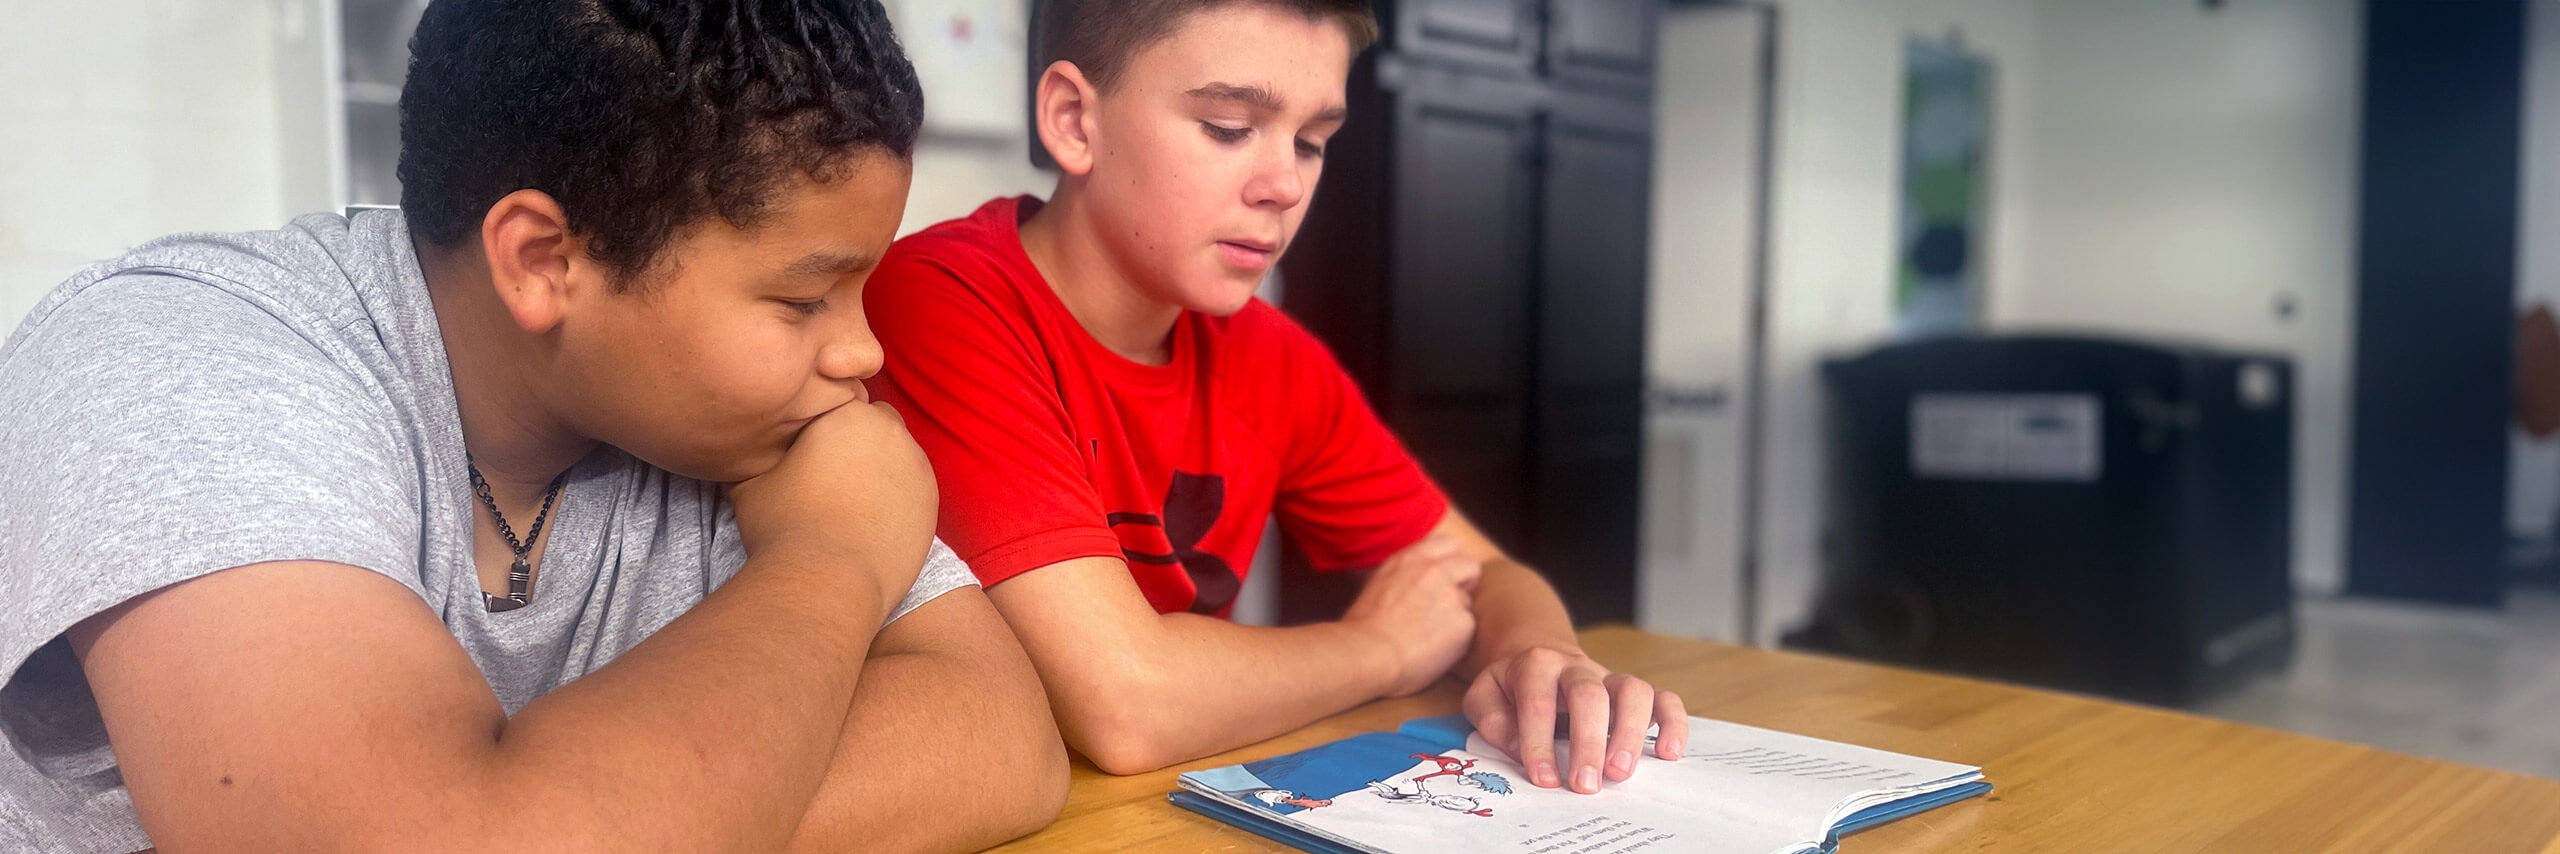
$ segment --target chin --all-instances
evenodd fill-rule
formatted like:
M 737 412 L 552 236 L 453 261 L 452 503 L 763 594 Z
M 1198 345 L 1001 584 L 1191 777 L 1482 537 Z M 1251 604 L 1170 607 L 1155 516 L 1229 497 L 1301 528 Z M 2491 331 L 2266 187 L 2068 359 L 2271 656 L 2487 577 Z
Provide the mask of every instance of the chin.
M 695 480 L 716 483 L 734 483 L 747 480 L 770 471 L 782 461 L 785 452 L 782 448 L 767 449 L 759 448 L 741 450 L 725 453 L 698 451 L 666 455 L 645 455 L 634 451 L 633 456 L 676 475 Z
M 1229 280 L 1193 290 L 1190 299 L 1185 300 L 1185 307 L 1213 317 L 1228 317 L 1244 309 L 1255 297 L 1255 290 L 1259 283 L 1258 279 L 1251 282 L 1239 283 Z

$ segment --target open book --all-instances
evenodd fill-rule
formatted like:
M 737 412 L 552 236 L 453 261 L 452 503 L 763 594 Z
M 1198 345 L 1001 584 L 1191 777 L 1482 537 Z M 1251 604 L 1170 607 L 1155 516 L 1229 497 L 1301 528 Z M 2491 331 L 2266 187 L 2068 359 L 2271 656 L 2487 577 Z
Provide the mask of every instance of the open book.
M 1638 851 L 1761 854 L 1829 851 L 1842 834 L 1976 795 L 1992 788 L 1977 768 L 1695 717 L 1681 760 L 1667 761 L 1645 751 L 1632 778 L 1587 795 L 1530 786 L 1519 766 L 1474 734 L 1462 716 L 1409 720 L 1397 733 L 1370 733 L 1259 762 L 1184 773 L 1172 800 L 1179 805 L 1311 852 L 1378 852 L 1385 854 L 1486 850 L 1511 854 L 1621 854 Z

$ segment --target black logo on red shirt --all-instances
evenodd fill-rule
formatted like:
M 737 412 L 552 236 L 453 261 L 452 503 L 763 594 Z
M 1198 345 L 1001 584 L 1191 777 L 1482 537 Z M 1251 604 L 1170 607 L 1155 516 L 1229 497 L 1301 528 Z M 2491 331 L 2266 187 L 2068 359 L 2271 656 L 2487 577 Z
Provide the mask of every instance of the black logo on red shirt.
M 1195 614 L 1213 615 L 1233 602 L 1242 585 L 1240 575 L 1219 556 L 1197 549 L 1199 543 L 1215 525 L 1223 509 L 1224 482 L 1222 476 L 1192 474 L 1175 471 L 1160 515 L 1128 512 L 1108 514 L 1107 521 L 1122 537 L 1124 558 L 1134 564 L 1181 565 L 1195 585 L 1195 597 L 1188 610 Z M 1133 540 L 1148 547 L 1163 542 L 1162 552 L 1129 547 Z M 1140 525 L 1153 531 L 1120 531 L 1122 525 Z

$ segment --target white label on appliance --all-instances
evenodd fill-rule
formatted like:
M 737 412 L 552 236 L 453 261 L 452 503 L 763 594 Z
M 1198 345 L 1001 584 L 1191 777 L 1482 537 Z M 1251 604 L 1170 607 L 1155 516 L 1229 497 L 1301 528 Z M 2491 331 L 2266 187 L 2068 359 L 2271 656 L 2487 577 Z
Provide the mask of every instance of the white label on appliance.
M 1913 474 L 1927 478 L 2092 482 L 2101 476 L 2103 452 L 2099 398 L 2088 394 L 1940 394 L 1915 395 L 1911 408 L 1910 457 Z

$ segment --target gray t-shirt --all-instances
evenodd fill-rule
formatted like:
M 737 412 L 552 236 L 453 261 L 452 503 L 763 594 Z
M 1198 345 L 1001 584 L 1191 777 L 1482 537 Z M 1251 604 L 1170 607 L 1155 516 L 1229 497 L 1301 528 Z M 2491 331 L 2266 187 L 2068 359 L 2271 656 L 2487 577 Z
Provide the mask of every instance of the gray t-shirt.
M 611 662 L 738 572 L 746 557 L 721 487 L 673 475 L 606 446 L 574 466 L 560 497 L 530 604 L 506 613 L 487 612 L 471 554 L 474 512 L 450 367 L 403 217 L 391 210 L 354 216 L 310 215 L 277 232 L 173 236 L 77 274 L 38 304 L 0 350 L 0 697 L 0 851 L 133 851 L 147 846 L 87 684 L 62 635 L 69 626 L 139 594 L 221 569 L 274 560 L 324 560 L 378 572 L 406 586 L 438 614 L 481 670 L 509 715 L 538 696 Z M 890 619 L 972 580 L 966 567 L 937 541 L 917 582 Z M 265 607 L 295 607 L 288 592 Z

